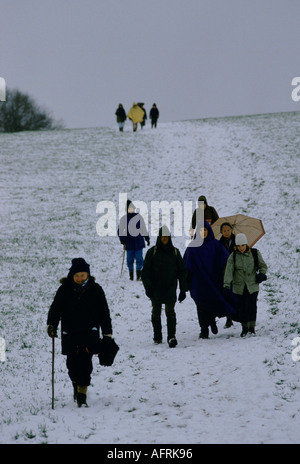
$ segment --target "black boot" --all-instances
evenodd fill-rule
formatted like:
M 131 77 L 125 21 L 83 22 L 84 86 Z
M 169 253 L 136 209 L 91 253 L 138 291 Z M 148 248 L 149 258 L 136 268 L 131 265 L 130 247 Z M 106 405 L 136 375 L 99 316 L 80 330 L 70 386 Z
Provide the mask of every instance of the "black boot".
M 208 327 L 201 327 L 201 331 L 199 337 L 201 339 L 208 339 L 209 337 L 209 331 Z
M 77 401 L 78 407 L 80 407 L 84 405 L 86 407 L 88 407 L 86 400 L 87 394 L 86 396 L 87 388 L 88 387 L 82 386 L 78 386 L 77 397 Z
M 134 278 L 134 272 L 129 271 L 131 272 L 129 272 L 130 280 L 133 280 Z
M 227 317 L 226 322 L 224 326 L 225 329 L 230 328 L 233 324 L 233 322 L 231 318 L 229 317 Z
M 141 281 L 142 280 L 141 277 L 141 270 L 137 270 L 136 272 L 137 276 L 137 281 Z
M 171 348 L 175 348 L 177 345 L 178 344 L 176 339 L 175 336 L 171 338 L 168 341 L 169 347 Z
M 242 333 L 241 331 L 240 337 L 245 338 L 248 333 L 249 330 L 248 327 L 244 326 L 242 328 Z
M 210 327 L 211 327 L 211 330 L 213 334 L 218 334 L 218 329 L 216 323 L 216 322 L 217 321 L 213 320 Z

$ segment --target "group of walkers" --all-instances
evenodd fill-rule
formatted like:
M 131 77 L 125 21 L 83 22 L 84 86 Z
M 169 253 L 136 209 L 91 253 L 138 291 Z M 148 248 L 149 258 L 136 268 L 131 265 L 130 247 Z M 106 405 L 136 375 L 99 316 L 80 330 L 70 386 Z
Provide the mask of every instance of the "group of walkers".
M 120 103 L 115 113 L 118 126 L 119 126 L 119 131 L 123 132 L 124 126 L 127 118 L 131 120 L 133 125 L 133 132 L 137 131 L 138 123 L 140 123 L 141 130 L 145 126 L 147 118 L 147 113 L 144 107 L 144 103 L 138 103 L 134 102 L 127 115 L 125 110 L 122 104 Z M 151 120 L 151 128 L 157 128 L 157 123 L 159 116 L 159 111 L 156 104 L 154 102 L 150 111 L 149 116 Z
M 191 240 L 183 255 L 173 244 L 169 229 L 165 225 L 160 228 L 155 245 L 148 249 L 144 259 L 143 250 L 146 245 L 150 246 L 150 238 L 143 218 L 129 199 L 125 206 L 125 213 L 119 222 L 118 235 L 126 256 L 130 280 L 134 280 L 134 263 L 136 267 L 136 280 L 142 281 L 146 295 L 151 301 L 152 307 L 151 318 L 154 344 L 160 344 L 163 340 L 161 316 L 163 304 L 165 310 L 167 325 L 167 341 L 170 348 L 177 347 L 175 303 L 184 301 L 188 291 L 195 304 L 200 328 L 199 338 L 208 339 L 210 329 L 213 334 L 219 333 L 215 318 L 226 318 L 225 328 L 230 327 L 235 320 L 242 325 L 241 337 L 255 333 L 259 284 L 266 279 L 267 266 L 258 250 L 249 247 L 246 235 L 241 233 L 234 236 L 231 223 L 223 223 L 220 230 L 222 234 L 220 241 L 216 239 L 211 226 L 219 217 L 216 209 L 208 204 L 205 196 L 198 197 L 199 207 L 204 209 L 204 221 L 197 222 L 197 208 L 194 213 L 191 222 Z M 74 387 L 74 397 L 79 407 L 86 404 L 87 388 L 90 384 L 92 369 L 92 355 L 99 354 L 100 364 L 111 365 L 116 351 L 109 308 L 104 291 L 91 274 L 89 264 L 82 258 L 74 258 L 67 277 L 63 279 L 48 313 L 47 324 L 48 335 L 53 338 L 57 336 L 57 328 L 61 321 L 62 353 L 67 356 L 66 362 L 69 376 Z M 101 352 L 107 353 L 111 359 L 110 363 L 101 363 Z M 201 239 L 201 247 L 194 242 Z M 177 298 L 177 286 L 180 291 Z
M 220 228 L 221 236 L 220 240 L 216 240 L 211 226 L 219 217 L 216 209 L 208 204 L 206 197 L 202 195 L 198 199 L 198 206 L 193 213 L 190 230 L 191 240 L 183 255 L 173 244 L 169 229 L 165 226 L 161 227 L 155 245 L 149 249 L 143 260 L 143 249 L 150 241 L 143 217 L 135 211 L 135 207 L 131 201 L 127 200 L 126 213 L 121 219 L 118 233 L 120 241 L 126 251 L 130 279 L 134 280 L 134 261 L 136 265 L 136 279 L 142 280 L 146 294 L 152 302 L 152 314 L 153 338 L 155 343 L 162 343 L 162 332 L 161 317 L 162 305 L 165 305 L 167 324 L 167 340 L 170 347 L 177 346 L 175 305 L 177 300 L 176 290 L 179 284 L 178 302 L 185 301 L 187 291 L 195 302 L 200 329 L 199 338 L 205 339 L 209 338 L 209 329 L 214 334 L 218 333 L 216 318 L 226 317 L 225 328 L 230 328 L 235 320 L 242 324 L 241 337 L 255 333 L 257 310 L 257 299 L 259 288 L 259 283 L 266 279 L 267 266 L 258 250 L 250 248 L 245 234 L 234 235 L 232 225 L 224 221 Z M 196 222 L 201 207 L 203 211 L 204 223 Z M 130 224 L 134 224 L 134 235 L 130 230 Z

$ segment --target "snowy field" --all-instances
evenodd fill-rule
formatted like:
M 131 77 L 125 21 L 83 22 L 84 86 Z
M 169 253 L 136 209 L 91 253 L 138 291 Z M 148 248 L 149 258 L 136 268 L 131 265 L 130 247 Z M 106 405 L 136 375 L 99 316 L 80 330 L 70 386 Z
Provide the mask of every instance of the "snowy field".
M 0 134 L 1 170 L 1 279 L 0 338 L 6 345 L 5 360 L 0 361 L 0 444 L 143 444 L 249 444 L 300 443 L 300 366 L 297 344 L 300 340 L 299 293 L 300 222 L 299 218 L 300 134 L 300 112 L 270 115 L 179 122 L 159 124 L 155 131 L 148 125 L 134 134 L 128 121 L 124 133 L 119 133 L 117 127 L 40 133 Z M 240 338 L 240 326 L 236 322 L 231 329 L 223 329 L 225 319 L 218 320 L 219 333 L 208 340 L 200 340 L 195 304 L 189 295 L 183 303 L 176 305 L 178 346 L 171 350 L 165 342 L 157 347 L 153 344 L 150 318 L 151 306 L 140 281 L 129 282 L 126 264 L 121 278 L 122 248 L 117 237 L 100 237 L 96 231 L 98 202 L 106 200 L 114 202 L 119 215 L 118 198 L 123 191 L 133 201 L 194 201 L 203 193 L 221 216 L 242 213 L 263 219 L 266 235 L 256 244 L 268 265 L 268 281 L 261 285 L 258 306 L 257 337 Z M 100 367 L 95 356 L 92 383 L 88 392 L 88 408 L 78 409 L 72 398 L 72 389 L 65 366 L 65 357 L 60 354 L 60 338 L 56 339 L 55 362 L 55 409 L 51 410 L 51 341 L 46 332 L 46 317 L 61 277 L 65 277 L 73 257 L 84 257 L 90 264 L 92 273 L 104 289 L 110 306 L 115 338 L 121 348 L 112 367 Z M 184 253 L 186 237 L 174 237 L 173 243 Z M 166 335 L 166 321 L 163 313 L 163 328 Z

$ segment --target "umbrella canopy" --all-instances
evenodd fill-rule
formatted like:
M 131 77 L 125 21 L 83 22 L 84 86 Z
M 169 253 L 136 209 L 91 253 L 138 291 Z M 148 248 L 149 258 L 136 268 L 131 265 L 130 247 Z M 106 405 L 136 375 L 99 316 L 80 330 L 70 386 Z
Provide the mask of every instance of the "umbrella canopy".
M 252 247 L 265 233 L 262 221 L 259 219 L 254 218 L 241 214 L 225 217 L 220 218 L 215 222 L 211 226 L 214 232 L 215 238 L 220 239 L 221 237 L 220 227 L 224 222 L 228 222 L 232 225 L 233 233 L 236 235 L 240 233 L 244 233 L 247 237 L 249 246 Z

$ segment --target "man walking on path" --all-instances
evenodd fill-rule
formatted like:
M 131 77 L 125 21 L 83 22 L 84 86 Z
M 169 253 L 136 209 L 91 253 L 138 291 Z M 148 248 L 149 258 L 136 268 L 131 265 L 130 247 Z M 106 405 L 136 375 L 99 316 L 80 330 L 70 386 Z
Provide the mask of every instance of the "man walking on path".
M 186 291 L 188 291 L 187 280 L 187 274 L 182 257 L 178 249 L 174 247 L 168 228 L 164 226 L 159 230 L 156 245 L 149 249 L 146 255 L 144 265 L 142 272 L 142 279 L 146 294 L 151 299 L 152 305 L 152 315 L 151 319 L 154 333 L 154 343 L 158 344 L 162 342 L 162 335 L 161 314 L 162 306 L 164 303 L 167 322 L 167 338 L 169 346 L 172 348 L 177 345 L 176 332 L 176 320 L 175 305 L 177 298 L 176 291 L 179 280 L 180 291 L 178 301 L 181 302 L 186 298 Z

